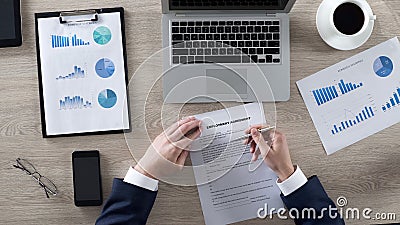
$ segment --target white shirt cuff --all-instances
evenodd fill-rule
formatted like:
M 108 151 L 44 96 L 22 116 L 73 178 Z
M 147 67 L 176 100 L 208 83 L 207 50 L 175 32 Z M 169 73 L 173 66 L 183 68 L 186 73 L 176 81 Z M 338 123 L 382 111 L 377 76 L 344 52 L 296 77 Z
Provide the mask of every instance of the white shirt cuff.
M 301 170 L 300 167 L 296 166 L 295 172 L 287 179 L 286 180 L 282 182 L 278 182 L 279 180 L 278 178 L 277 183 L 277 184 L 283 195 L 285 196 L 289 195 L 301 187 L 309 181 Z
M 151 191 L 157 191 L 158 189 L 158 180 L 156 180 L 146 176 L 139 172 L 134 169 L 135 168 L 130 167 L 123 181 L 130 184 L 140 187 L 144 188 Z

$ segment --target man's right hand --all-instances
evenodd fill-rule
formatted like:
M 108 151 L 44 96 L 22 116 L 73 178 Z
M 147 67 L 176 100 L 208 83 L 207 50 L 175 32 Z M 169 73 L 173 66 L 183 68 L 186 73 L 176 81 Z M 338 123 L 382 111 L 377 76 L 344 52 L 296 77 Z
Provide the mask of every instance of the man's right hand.
M 295 169 L 292 163 L 286 138 L 284 134 L 278 131 L 271 131 L 263 135 L 257 130 L 265 126 L 262 125 L 257 125 L 249 128 L 244 132 L 253 136 L 245 140 L 245 144 L 250 144 L 250 152 L 253 153 L 253 161 L 257 160 L 259 156 L 263 157 L 264 161 L 279 177 L 280 181 L 284 181 L 288 178 L 294 173 Z M 255 148 L 258 144 L 258 149 Z
M 161 179 L 178 173 L 183 167 L 189 152 L 188 151 L 192 142 L 201 135 L 200 129 L 201 121 L 193 117 L 188 117 L 177 122 L 168 128 L 155 139 L 144 155 L 135 167 L 135 170 L 153 179 Z M 188 132 L 194 130 L 195 131 L 188 134 Z

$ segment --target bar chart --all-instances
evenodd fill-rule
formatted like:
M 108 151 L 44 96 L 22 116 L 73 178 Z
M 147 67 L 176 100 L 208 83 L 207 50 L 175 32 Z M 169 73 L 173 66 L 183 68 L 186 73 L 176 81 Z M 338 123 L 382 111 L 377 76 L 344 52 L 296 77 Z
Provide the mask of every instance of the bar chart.
M 67 47 L 71 46 L 70 45 L 69 37 L 65 36 L 51 35 L 52 41 L 52 48 Z
M 350 111 L 346 111 L 346 116 L 347 118 L 349 114 L 353 116 L 353 118 L 347 119 L 343 121 L 339 122 L 339 124 L 337 124 L 333 125 L 333 129 L 331 131 L 332 135 L 338 134 L 355 126 L 366 121 L 367 120 L 372 118 L 375 116 L 375 112 L 371 106 L 365 106 L 361 111 L 360 113 L 356 114 L 354 114 Z
M 318 106 L 322 105 L 339 97 L 339 93 L 342 95 L 346 94 L 355 90 L 363 86 L 363 82 L 356 84 L 350 82 L 346 83 L 342 78 L 339 83 L 335 86 L 331 86 L 325 87 L 318 89 L 312 90 L 312 93 Z
M 77 36 L 75 33 L 71 38 L 72 47 L 73 46 L 78 46 L 87 45 L 91 44 L 89 42 L 85 42 L 84 40 L 77 38 Z
M 83 46 L 90 45 L 90 43 L 88 42 L 86 42 L 82 39 L 78 38 L 76 34 L 75 33 L 72 37 L 67 36 L 51 35 L 52 43 L 52 48 L 59 48 L 70 47 Z
M 73 72 L 69 74 L 64 76 L 60 75 L 60 76 L 55 79 L 57 80 L 69 80 L 74 79 L 85 78 L 86 74 L 85 70 L 84 70 L 78 66 L 74 66 L 74 72 Z
M 387 103 L 382 106 L 382 111 L 384 112 L 388 112 L 386 111 L 390 110 L 395 107 L 400 105 L 400 88 L 396 88 L 398 89 L 394 92 L 393 91 L 393 96 L 392 96 Z
M 354 84 L 350 82 L 351 83 L 346 83 L 342 80 L 340 80 L 340 82 L 338 84 L 340 90 L 342 94 L 345 94 L 357 89 L 363 86 L 363 83 L 355 84 Z
M 72 97 L 68 96 L 59 101 L 59 110 L 72 110 L 83 109 L 92 108 L 92 103 L 89 101 L 84 100 L 84 98 L 80 96 L 76 96 Z

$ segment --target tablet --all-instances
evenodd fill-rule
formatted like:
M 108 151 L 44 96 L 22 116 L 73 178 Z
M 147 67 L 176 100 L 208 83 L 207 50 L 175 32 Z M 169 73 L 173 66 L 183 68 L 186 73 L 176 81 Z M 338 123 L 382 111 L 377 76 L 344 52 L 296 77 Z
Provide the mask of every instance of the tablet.
M 20 0 L 0 0 L 0 47 L 13 47 L 20 46 L 22 43 L 21 25 L 20 4 Z

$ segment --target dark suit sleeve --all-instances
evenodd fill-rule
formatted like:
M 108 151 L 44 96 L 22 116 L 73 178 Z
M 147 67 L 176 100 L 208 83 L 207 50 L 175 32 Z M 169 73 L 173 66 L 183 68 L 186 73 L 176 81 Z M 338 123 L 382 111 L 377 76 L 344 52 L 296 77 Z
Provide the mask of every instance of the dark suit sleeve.
M 153 206 L 154 202 L 156 198 L 157 192 L 150 191 L 140 187 L 124 182 L 120 179 L 114 179 L 113 185 L 112 192 L 109 198 L 105 204 L 102 212 L 100 216 L 95 223 L 98 225 L 113 225 L 120 224 L 135 225 L 139 225 L 146 224 L 147 219 Z
M 295 220 L 296 225 L 341 225 L 345 224 L 343 220 L 339 215 L 337 210 L 335 210 L 330 213 L 329 208 L 336 209 L 336 205 L 328 196 L 319 180 L 316 176 L 312 176 L 314 177 L 309 178 L 308 182 L 300 188 L 294 192 L 287 196 L 280 195 L 282 199 L 289 211 L 293 208 L 293 212 L 299 212 L 300 218 L 296 219 Z M 306 208 L 307 209 L 315 208 L 316 216 L 318 217 L 313 217 L 309 218 L 308 210 L 304 212 L 305 217 L 302 216 L 302 210 Z M 321 209 L 326 208 L 326 211 Z M 291 214 L 296 216 L 296 213 Z

